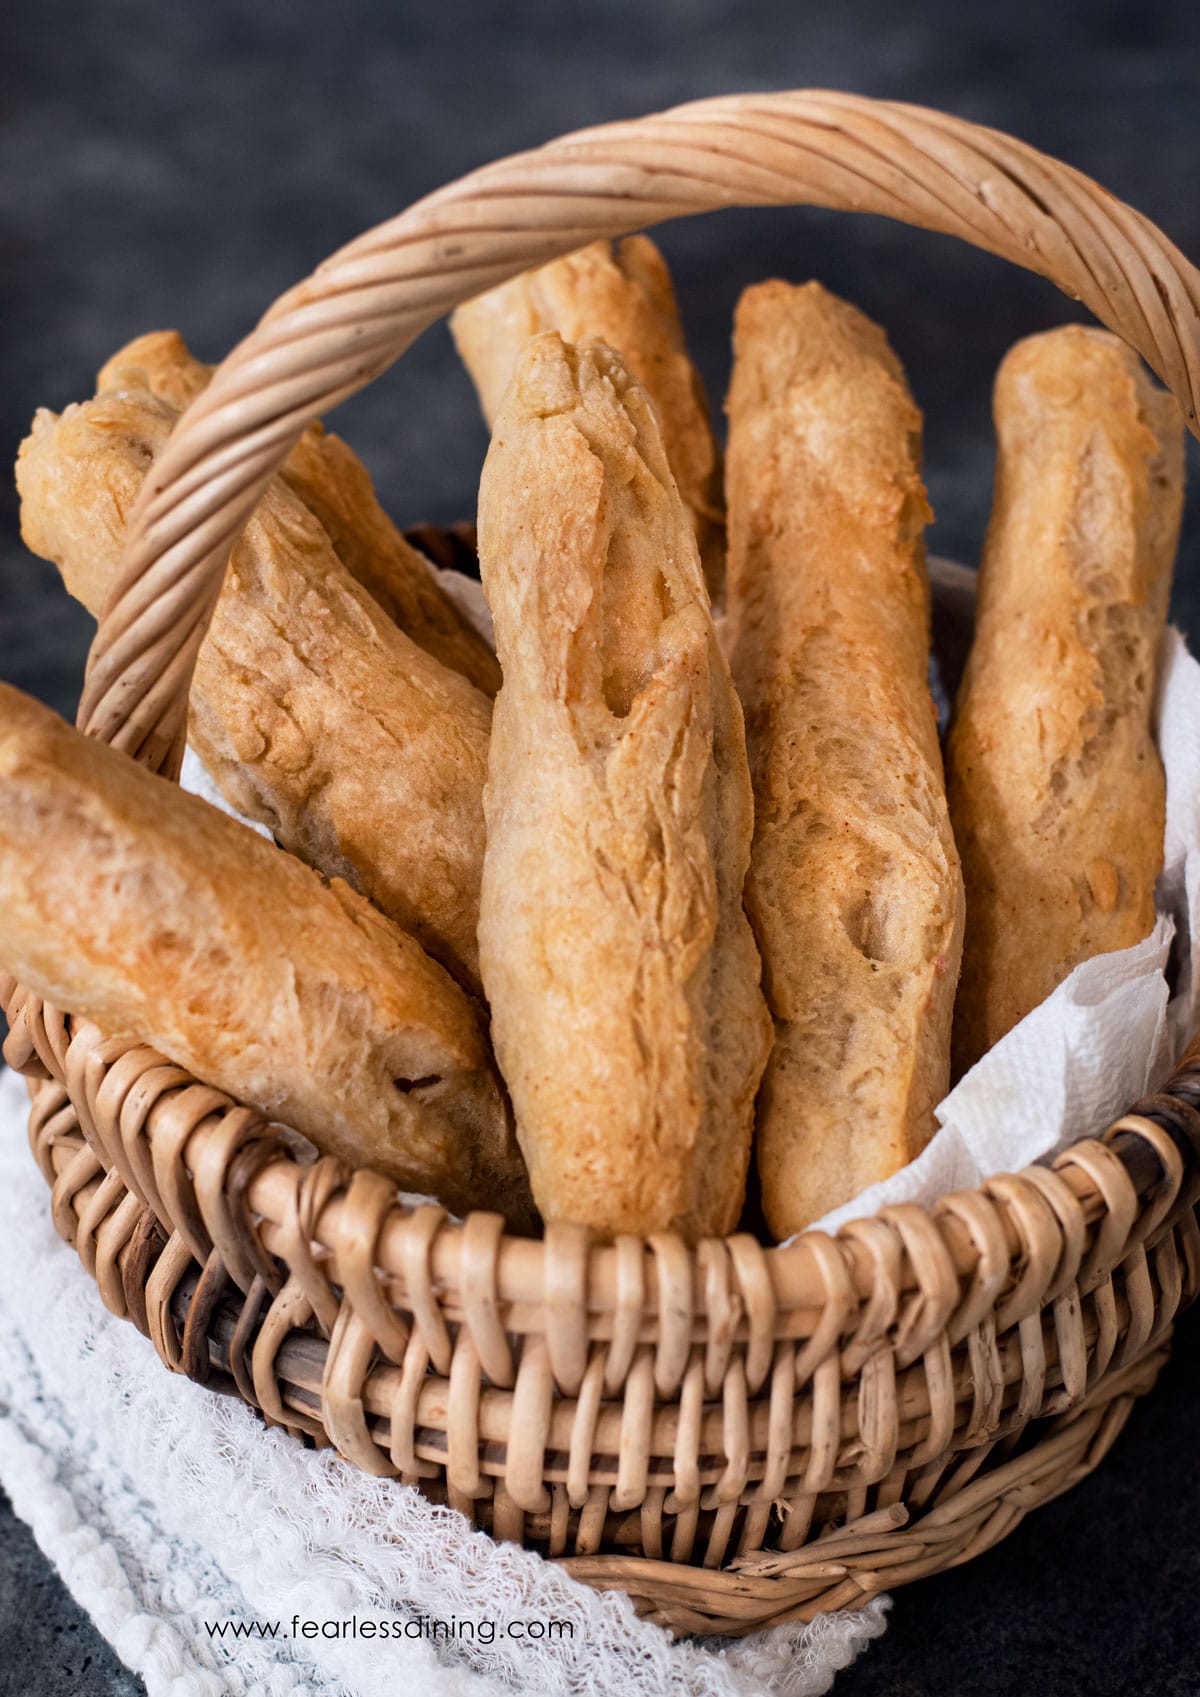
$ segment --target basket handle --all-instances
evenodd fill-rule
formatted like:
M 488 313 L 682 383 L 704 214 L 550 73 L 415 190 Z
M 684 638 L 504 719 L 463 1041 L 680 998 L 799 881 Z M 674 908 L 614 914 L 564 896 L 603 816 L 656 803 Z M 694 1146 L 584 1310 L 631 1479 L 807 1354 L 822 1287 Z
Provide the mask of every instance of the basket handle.
M 104 608 L 90 654 L 79 726 L 174 778 L 180 769 L 191 675 L 235 539 L 306 424 L 379 376 L 433 321 L 464 299 L 599 237 L 614 237 L 681 216 L 727 206 L 803 204 L 876 213 L 960 238 L 1048 278 L 1134 347 L 1174 392 L 1195 435 L 1200 394 L 1200 274 L 1153 224 L 1078 171 L 998 132 L 915 106 L 828 91 L 731 96 L 697 102 L 654 116 L 585 130 L 475 171 L 349 244 L 281 298 L 223 364 L 181 420 L 144 483 L 130 520 L 123 565 Z

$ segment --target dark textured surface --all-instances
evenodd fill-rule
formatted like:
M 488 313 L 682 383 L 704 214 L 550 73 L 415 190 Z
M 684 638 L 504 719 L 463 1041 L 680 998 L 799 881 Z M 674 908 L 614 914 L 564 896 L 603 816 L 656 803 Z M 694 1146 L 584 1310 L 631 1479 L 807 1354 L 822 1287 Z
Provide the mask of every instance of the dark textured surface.
M 58 407 L 89 392 L 93 371 L 127 337 L 175 324 L 204 357 L 219 358 L 278 293 L 344 240 L 470 166 L 576 126 L 733 89 L 827 85 L 926 102 L 1008 129 L 1087 170 L 1157 220 L 1189 255 L 1200 256 L 1200 21 L 1195 4 L 1022 3 L 970 8 L 945 0 L 846 0 L 832 8 L 759 0 L 602 0 L 589 6 L 232 0 L 169 6 L 158 0 L 10 0 L 0 13 L 3 128 L 0 132 L 0 444 L 10 457 L 36 404 Z M 838 1682 L 844 1696 L 1200 1692 L 1200 1494 L 1193 1438 L 1200 1415 L 1199 1324 L 1186 1323 L 1177 1360 L 1097 1477 L 1035 1517 L 987 1558 L 897 1596 L 888 1636 Z M 927 415 L 927 451 L 937 551 L 974 561 L 985 521 L 990 481 L 989 385 L 996 363 L 1015 337 L 1079 314 L 1047 284 L 950 241 L 866 219 L 774 211 L 715 215 L 665 229 L 660 238 L 675 268 L 692 341 L 716 401 L 725 387 L 729 315 L 740 288 L 765 275 L 818 276 L 887 325 Z M 486 437 L 441 327 L 338 417 L 402 522 L 468 515 Z M 141 1689 L 79 1615 L 18 1524 L 0 1519 L 0 1693 L 124 1693 Z M 8 477 L 0 479 L 0 674 L 70 712 L 76 698 L 90 623 L 17 541 L 15 502 Z M 1193 492 L 1175 599 L 1176 618 L 1200 641 L 1200 506 Z
M 13 1515 L 7 1499 L 0 1493 L 0 1697 L 125 1697 L 144 1690 L 66 1591 L 58 1577 L 41 1554 L 29 1528 Z

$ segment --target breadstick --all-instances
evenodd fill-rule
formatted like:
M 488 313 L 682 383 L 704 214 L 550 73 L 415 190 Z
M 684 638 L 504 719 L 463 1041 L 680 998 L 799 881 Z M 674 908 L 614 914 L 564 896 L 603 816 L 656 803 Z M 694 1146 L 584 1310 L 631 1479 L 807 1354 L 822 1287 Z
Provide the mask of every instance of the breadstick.
M 480 566 L 496 626 L 505 682 L 496 701 L 485 806 L 488 826 L 480 925 L 481 961 L 500 1066 L 511 1092 L 535 1198 L 545 1219 L 582 1222 L 603 1235 L 678 1230 L 692 1239 L 733 1229 L 741 1210 L 752 1135 L 753 1102 L 769 1039 L 757 954 L 741 902 L 753 818 L 741 713 L 714 633 L 692 528 L 670 473 L 652 404 L 612 351 L 597 341 L 572 348 L 551 332 L 526 343 L 497 421 L 480 488 Z
M 656 406 L 668 461 L 679 491 L 692 517 L 711 594 L 717 598 L 723 577 L 723 543 L 719 453 L 713 436 L 701 380 L 687 353 L 676 297 L 666 262 L 652 240 L 640 235 L 627 238 L 616 249 L 610 241 L 599 241 L 514 279 L 460 306 L 449 320 L 456 346 L 477 388 L 488 424 L 495 418 L 522 347 L 533 334 L 555 330 L 570 344 L 595 336 L 613 347 Z
M 341 566 L 321 525 L 278 478 L 270 486 L 236 547 L 198 662 L 191 697 L 190 738 L 229 803 L 270 828 L 282 845 L 325 874 L 344 876 L 472 988 L 478 988 L 477 912 L 484 843 L 482 800 L 490 722 L 489 700 L 404 635 Z M 31 549 L 58 564 L 70 592 L 97 613 L 119 566 L 125 523 L 144 475 L 178 415 L 143 389 L 130 389 L 69 408 L 61 417 L 40 411 L 17 460 L 23 534 Z
M 1162 866 L 1166 782 L 1151 730 L 1159 656 L 1181 514 L 1183 486 L 1183 422 L 1175 399 L 1152 383 L 1135 354 L 1107 332 L 1072 325 L 1019 342 L 1000 365 L 993 399 L 998 448 L 994 503 L 980 571 L 975 637 L 962 684 L 948 750 L 949 801 L 966 880 L 968 920 L 953 1047 L 956 1073 L 967 1069 L 1084 960 L 1140 941 L 1154 927 L 1154 885 Z
M 527 1187 L 486 1043 L 470 1000 L 418 945 L 338 879 L 330 884 L 247 828 L 105 745 L 83 737 L 43 706 L 0 684 L 0 962 L 24 984 L 63 1009 L 93 1021 L 107 1034 L 144 1040 L 201 1079 L 308 1135 L 323 1150 L 379 1169 L 407 1188 L 435 1194 L 452 1207 L 497 1206 L 521 1219 L 528 1215 Z
M 426 561 L 396 528 L 378 501 L 369 472 L 344 440 L 315 423 L 307 428 L 284 464 L 281 475 L 325 529 L 343 566 L 411 639 L 445 665 L 465 676 L 488 696 L 494 696 L 500 681 L 498 661 L 483 639 L 441 587 Z M 150 332 L 119 350 L 98 373 L 98 393 L 143 387 L 180 412 L 208 385 L 214 368 L 194 358 L 177 331 Z
M 963 885 L 947 812 L 934 709 L 927 683 L 929 597 L 921 532 L 930 515 L 919 471 L 920 416 L 882 330 L 818 286 L 768 282 L 745 292 L 737 309 L 727 472 L 729 516 L 729 653 L 745 712 L 757 816 L 746 901 L 759 942 L 776 1038 L 760 1098 L 757 1155 L 765 1215 L 776 1237 L 786 1237 L 913 1159 L 934 1131 L 933 1111 L 948 1081 L 951 1019 L 963 924 Z

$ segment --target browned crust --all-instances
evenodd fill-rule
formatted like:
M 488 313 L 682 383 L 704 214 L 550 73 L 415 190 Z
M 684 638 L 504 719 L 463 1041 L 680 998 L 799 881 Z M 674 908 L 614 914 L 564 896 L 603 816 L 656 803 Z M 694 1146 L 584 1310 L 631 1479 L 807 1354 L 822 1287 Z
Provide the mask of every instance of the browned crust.
M 745 292 L 737 311 L 727 473 L 729 516 L 728 645 L 745 712 L 757 818 L 746 901 L 761 948 L 777 1038 L 760 1097 L 757 1156 L 765 1214 L 775 1236 L 787 1236 L 914 1158 L 934 1130 L 933 1110 L 947 1084 L 951 1019 L 963 924 L 962 882 L 947 813 L 934 710 L 927 685 L 928 595 L 921 530 L 930 515 L 919 472 L 920 420 L 899 364 L 877 325 L 818 286 L 768 282 Z
M 378 500 L 369 472 L 345 441 L 316 422 L 306 429 L 282 466 L 281 475 L 325 529 L 343 566 L 408 637 L 446 666 L 466 677 L 488 696 L 494 696 L 500 681 L 498 662 L 484 640 L 438 584 L 425 559 L 398 530 Z M 97 376 L 98 393 L 143 386 L 180 412 L 206 387 L 215 368 L 195 358 L 177 331 L 160 331 L 140 336 L 113 355 Z
M 449 320 L 456 346 L 476 385 L 488 424 L 493 422 L 522 347 L 532 335 L 556 330 L 569 344 L 596 337 L 614 348 L 655 405 L 671 472 L 693 520 L 710 595 L 718 600 L 723 584 L 723 521 L 720 456 L 712 431 L 703 385 L 688 355 L 673 283 L 662 253 L 650 239 L 638 234 L 618 244 L 599 240 L 536 270 L 528 271 L 459 307 Z
M 190 703 L 190 739 L 231 805 L 268 826 L 285 847 L 324 873 L 345 877 L 473 989 L 479 986 L 476 929 L 484 843 L 483 797 L 491 703 L 465 679 L 408 639 L 341 565 L 322 526 L 282 479 L 272 481 L 236 548 L 196 668 Z M 119 565 L 127 518 L 147 469 L 166 440 L 177 414 L 143 388 L 128 388 L 67 409 L 62 416 L 40 411 L 17 460 L 23 534 L 31 550 L 57 563 L 69 590 L 97 613 Z
M 1154 885 L 1162 864 L 1166 782 L 1151 732 L 1159 653 L 1180 522 L 1183 482 L 1182 419 L 1175 400 L 1153 384 L 1134 353 L 1107 332 L 1072 325 L 1025 340 L 1011 350 L 997 374 L 994 403 L 998 450 L 994 504 L 981 566 L 976 630 L 948 746 L 949 799 L 966 877 L 968 913 L 963 976 L 955 1022 L 955 1071 L 965 1071 L 1086 958 L 1139 942 L 1154 924 Z
M 453 1207 L 499 1205 L 523 1218 L 529 1212 L 521 1166 L 477 1014 L 470 1000 L 419 946 L 340 880 L 329 882 L 229 817 L 97 741 L 86 739 L 37 703 L 0 684 L 0 961 L 26 985 L 62 1009 L 93 1020 L 107 1034 L 144 1040 L 198 1077 L 309 1135 L 321 1149 L 385 1172 L 407 1188 L 435 1193 Z
M 481 958 L 498 1058 L 510 1088 L 536 1199 L 545 1219 L 582 1221 L 604 1235 L 675 1230 L 692 1239 L 733 1229 L 741 1209 L 752 1134 L 753 1102 L 769 1039 L 757 954 L 741 902 L 751 828 L 751 800 L 740 709 L 714 633 L 692 529 L 668 468 L 653 408 L 614 352 L 596 341 L 572 348 L 551 332 L 526 342 L 497 421 L 480 491 L 481 565 L 506 679 L 496 703 L 486 799 L 488 832 L 480 926 Z

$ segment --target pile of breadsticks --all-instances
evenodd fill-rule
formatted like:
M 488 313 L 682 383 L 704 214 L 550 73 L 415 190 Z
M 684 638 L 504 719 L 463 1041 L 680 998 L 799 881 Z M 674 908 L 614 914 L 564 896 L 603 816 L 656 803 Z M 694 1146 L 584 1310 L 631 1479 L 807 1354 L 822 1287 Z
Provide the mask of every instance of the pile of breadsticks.
M 134 1038 L 336 1154 L 461 1210 L 496 1208 L 518 1229 L 574 1220 L 605 1236 L 673 1230 L 695 1240 L 759 1218 L 781 1239 L 907 1162 L 925 1145 L 946 1087 L 1086 957 L 1134 943 L 1152 928 L 1164 822 L 1164 778 L 1150 723 L 1182 494 L 1182 418 L 1120 341 L 1076 326 L 1020 343 L 998 373 L 995 502 L 981 565 L 976 633 L 943 761 L 928 680 L 930 614 L 919 410 L 881 329 L 815 284 L 750 288 L 737 309 L 724 474 L 663 258 L 646 238 L 587 247 L 459 308 L 452 329 L 493 431 L 479 494 L 479 568 L 495 628 L 495 654 L 426 558 L 391 524 L 351 449 L 315 424 L 301 437 L 235 548 L 190 694 L 190 741 L 228 802 L 273 840 L 89 739 L 12 689 L 0 688 L 0 964 L 18 981 L 109 1034 Z M 92 400 L 36 418 L 17 465 L 25 540 L 95 614 L 104 604 L 142 477 L 210 371 L 170 332 L 142 337 L 107 363 Z

